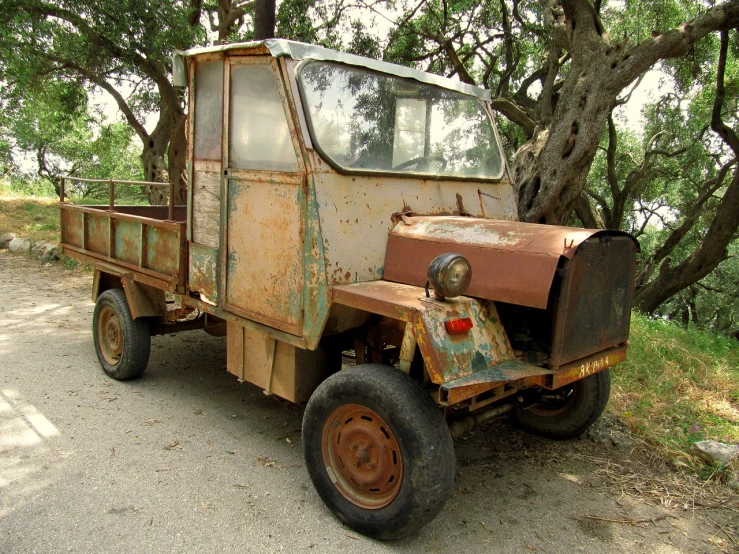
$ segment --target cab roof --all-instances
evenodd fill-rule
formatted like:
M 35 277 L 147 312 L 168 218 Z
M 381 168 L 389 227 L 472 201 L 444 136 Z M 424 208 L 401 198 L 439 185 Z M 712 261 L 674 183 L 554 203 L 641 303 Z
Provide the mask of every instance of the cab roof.
M 421 82 L 477 97 L 485 101 L 490 101 L 491 97 L 489 90 L 467 84 L 456 80 L 435 75 L 411 68 L 399 65 L 329 49 L 318 46 L 282 39 L 268 39 L 260 41 L 255 41 L 194 48 L 186 51 L 180 51 L 175 54 L 175 67 L 177 67 L 177 57 L 182 60 L 204 54 L 242 50 L 266 48 L 273 57 L 287 57 L 297 60 L 318 60 L 342 63 Z

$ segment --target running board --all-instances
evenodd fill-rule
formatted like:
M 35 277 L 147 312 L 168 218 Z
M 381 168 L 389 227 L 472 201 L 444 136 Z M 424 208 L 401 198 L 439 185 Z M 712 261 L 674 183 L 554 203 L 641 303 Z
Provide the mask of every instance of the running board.
M 544 386 L 547 376 L 554 374 L 554 371 L 514 360 L 506 360 L 491 367 L 480 370 L 468 375 L 442 384 L 439 391 L 439 403 L 443 405 L 452 405 L 504 385 L 510 384 L 518 388 L 534 385 Z

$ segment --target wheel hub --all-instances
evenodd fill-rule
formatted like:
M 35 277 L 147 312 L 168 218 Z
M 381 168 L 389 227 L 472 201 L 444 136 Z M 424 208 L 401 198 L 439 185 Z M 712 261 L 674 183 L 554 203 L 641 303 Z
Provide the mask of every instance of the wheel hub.
M 324 464 L 331 480 L 342 495 L 357 506 L 370 509 L 379 509 L 389 504 L 398 495 L 403 475 L 403 465 L 400 447 L 391 429 L 383 419 L 374 411 L 361 405 L 349 404 L 337 408 L 329 417 L 324 428 L 322 444 Z
M 100 313 L 98 328 L 98 333 L 101 352 L 107 363 L 114 365 L 118 363 L 123 349 L 123 342 L 122 331 L 119 319 L 114 310 L 110 306 L 105 306 Z

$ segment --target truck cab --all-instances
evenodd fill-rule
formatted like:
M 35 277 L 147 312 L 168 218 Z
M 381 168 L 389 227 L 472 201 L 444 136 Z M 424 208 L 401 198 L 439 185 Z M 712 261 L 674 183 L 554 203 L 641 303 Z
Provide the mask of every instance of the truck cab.
M 77 206 L 61 200 L 63 253 L 95 265 L 93 338 L 103 369 L 117 380 L 137 377 L 146 369 L 150 335 L 197 328 L 227 335 L 227 370 L 235 375 L 291 402 L 306 403 L 302 438 L 307 470 L 322 500 L 350 527 L 376 538 L 397 538 L 433 520 L 451 494 L 455 468 L 452 438 L 485 420 L 507 413 L 519 427 L 553 438 L 577 437 L 602 414 L 610 391 L 609 368 L 626 358 L 637 242 L 627 233 L 519 223 L 514 191 L 490 107 L 489 91 L 420 71 L 300 43 L 277 39 L 193 49 L 174 56 L 175 84 L 188 87 L 187 206 L 151 207 Z M 166 301 L 165 291 L 177 296 L 177 304 Z

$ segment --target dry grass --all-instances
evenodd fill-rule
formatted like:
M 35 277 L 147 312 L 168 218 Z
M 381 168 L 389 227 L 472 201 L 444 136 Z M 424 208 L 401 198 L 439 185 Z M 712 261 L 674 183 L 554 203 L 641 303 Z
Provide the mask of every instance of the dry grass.
M 54 198 L 37 197 L 5 193 L 0 196 L 0 234 L 11 232 L 19 236 L 36 241 L 42 240 L 54 242 L 59 240 L 59 215 L 58 200 Z

